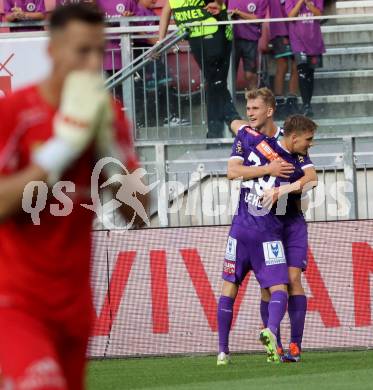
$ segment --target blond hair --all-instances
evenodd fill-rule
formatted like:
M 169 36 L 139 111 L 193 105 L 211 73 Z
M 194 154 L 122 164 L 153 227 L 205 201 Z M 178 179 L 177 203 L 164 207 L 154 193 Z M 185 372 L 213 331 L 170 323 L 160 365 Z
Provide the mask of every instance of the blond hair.
M 247 100 L 250 100 L 260 98 L 264 101 L 265 104 L 275 110 L 276 104 L 276 102 L 275 97 L 273 93 L 269 88 L 265 87 L 261 88 L 255 89 L 253 89 L 246 92 L 245 96 Z

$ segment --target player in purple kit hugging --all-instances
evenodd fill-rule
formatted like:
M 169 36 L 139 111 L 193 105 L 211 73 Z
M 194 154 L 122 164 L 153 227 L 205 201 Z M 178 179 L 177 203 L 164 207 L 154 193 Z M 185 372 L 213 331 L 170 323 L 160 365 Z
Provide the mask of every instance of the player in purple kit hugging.
M 44 0 L 5 0 L 4 5 L 5 21 L 10 22 L 42 21 L 45 17 L 45 7 Z M 43 29 L 39 27 L 29 27 L 25 28 L 12 28 L 11 31 L 33 31 Z
M 258 43 L 261 33 L 261 24 L 250 24 L 238 24 L 234 25 L 234 35 L 235 39 L 234 44 L 235 61 L 236 69 L 238 69 L 239 63 L 242 57 L 245 77 L 248 83 L 248 89 L 254 89 L 257 85 L 257 63 Z M 228 11 L 232 16 L 233 19 L 241 19 L 245 20 L 264 19 L 268 4 L 268 0 L 229 0 Z
M 284 22 L 270 22 L 270 42 L 273 48 L 273 55 L 276 62 L 276 70 L 274 82 L 274 91 L 276 98 L 276 112 L 275 114 L 277 119 L 283 119 L 289 115 L 297 114 L 299 112 L 297 92 L 298 90 L 298 79 L 297 68 L 290 44 L 288 28 L 288 23 Z M 269 0 L 269 8 L 270 18 L 286 18 L 287 16 L 285 10 L 285 0 Z M 285 77 L 289 67 L 289 61 L 290 63 L 290 78 L 286 100 L 285 101 L 284 92 Z
M 307 116 L 313 116 L 311 101 L 313 95 L 314 79 L 314 69 L 322 66 L 322 54 L 326 51 L 323 40 L 319 21 L 315 20 L 302 20 L 289 23 L 289 32 L 291 47 L 296 59 L 299 78 L 299 82 L 300 90 L 303 102 L 303 114 Z M 291 17 L 321 16 L 324 5 L 324 0 L 285 0 L 285 9 L 288 16 Z
M 233 221 L 232 228 L 245 222 L 245 208 L 242 198 L 246 187 L 251 187 L 251 195 L 245 195 L 247 200 L 252 199 L 259 203 L 259 198 L 252 193 L 252 188 L 264 193 L 267 186 L 278 185 L 280 178 L 293 179 L 296 171 L 301 175 L 299 192 L 302 188 L 310 183 L 316 186 L 317 178 L 316 173 L 307 155 L 303 156 L 311 145 L 310 134 L 314 132 L 316 125 L 310 119 L 297 115 L 289 118 L 286 124 L 289 134 L 285 137 L 287 149 L 301 155 L 292 155 L 295 161 L 291 161 L 292 165 L 272 157 L 263 162 L 256 151 L 251 151 L 246 160 L 242 160 L 243 155 L 236 155 L 229 163 L 230 168 L 237 169 L 235 176 L 230 169 L 230 177 L 249 179 L 249 184 L 243 183 L 239 210 Z M 306 309 L 306 299 L 301 283 L 301 272 L 306 266 L 307 242 L 307 228 L 303 216 L 298 207 L 299 195 L 289 194 L 286 215 L 282 216 L 271 215 L 272 220 L 267 225 L 268 217 L 250 217 L 246 220 L 252 222 L 250 227 L 255 229 L 262 228 L 264 234 L 266 227 L 271 232 L 280 225 L 280 229 L 288 267 L 289 287 L 289 314 L 291 322 L 291 338 L 290 351 L 283 360 L 290 361 L 298 361 L 300 356 L 300 345 L 303 332 Z M 238 291 L 238 287 L 249 269 L 242 269 L 242 260 L 239 256 L 235 257 L 229 251 L 229 245 L 233 245 L 228 241 L 227 252 L 222 293 L 219 303 L 218 312 L 219 334 L 219 352 L 217 364 L 224 365 L 230 362 L 228 344 L 229 334 L 232 318 L 234 300 Z M 248 92 L 248 99 L 247 103 L 249 122 L 239 121 L 232 122 L 232 130 L 239 135 L 245 134 L 242 129 L 251 134 L 266 135 L 272 142 L 276 141 L 281 131 L 274 123 L 273 116 L 275 105 L 275 99 L 271 91 L 265 88 Z M 272 329 L 274 319 L 270 320 L 271 298 L 267 289 L 262 289 L 261 314 L 264 326 Z M 272 343 L 268 361 L 278 361 L 282 351 L 277 351 L 277 346 Z M 283 155 L 288 156 L 281 148 L 278 154 L 286 160 Z M 289 191 L 287 186 L 281 186 L 281 192 Z M 236 274 L 235 270 L 239 270 L 243 274 Z M 280 340 L 279 328 L 276 334 Z M 272 267 L 270 272 L 277 272 Z M 256 185 L 251 181 L 256 179 Z M 228 260 L 234 257 L 236 261 Z M 274 295 L 284 295 L 280 292 Z M 242 143 L 237 148 L 242 148 Z M 232 272 L 234 276 L 228 274 Z

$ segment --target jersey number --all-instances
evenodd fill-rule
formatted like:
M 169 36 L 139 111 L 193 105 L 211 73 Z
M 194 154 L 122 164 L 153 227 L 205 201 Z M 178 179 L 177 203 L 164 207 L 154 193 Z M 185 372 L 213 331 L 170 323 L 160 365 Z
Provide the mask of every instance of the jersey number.
M 242 186 L 246 188 L 254 189 L 257 195 L 261 196 L 263 195 L 265 190 L 273 187 L 275 183 L 276 179 L 277 178 L 273 176 L 269 176 L 266 180 L 262 177 L 256 179 L 252 179 L 247 181 L 242 182 Z M 254 164 L 251 165 L 258 166 L 262 165 L 259 157 L 253 152 L 252 151 L 248 157 L 248 160 Z

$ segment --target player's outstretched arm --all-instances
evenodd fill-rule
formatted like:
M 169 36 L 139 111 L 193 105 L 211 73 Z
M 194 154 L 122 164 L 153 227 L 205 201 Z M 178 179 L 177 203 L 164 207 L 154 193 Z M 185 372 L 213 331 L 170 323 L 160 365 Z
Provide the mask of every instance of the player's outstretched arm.
M 245 120 L 240 120 L 236 119 L 231 122 L 230 127 L 232 131 L 236 136 L 239 130 L 242 126 L 249 126 L 249 122 Z
M 315 168 L 313 166 L 308 168 L 304 169 L 304 176 L 300 179 L 295 182 L 277 187 L 268 189 L 264 191 L 263 200 L 262 204 L 266 207 L 270 207 L 274 203 L 280 198 L 285 195 L 291 193 L 296 193 L 300 194 L 313 188 L 317 186 L 317 182 L 318 180 Z
M 34 164 L 32 164 L 23 170 L 14 174 L 7 176 L 0 176 L 0 223 L 4 221 L 7 218 L 19 212 L 22 207 L 22 200 L 25 186 L 32 181 L 46 181 L 48 173 L 40 167 Z
M 298 191 L 293 191 L 296 193 L 301 193 L 305 190 L 307 191 L 317 186 L 318 182 L 318 179 L 316 171 L 314 167 L 310 167 L 303 170 L 304 174 L 304 175 L 300 180 L 299 178 L 300 188 Z
M 277 177 L 288 178 L 294 170 L 294 166 L 291 164 L 283 161 L 277 160 L 272 161 L 269 165 L 255 166 L 243 166 L 244 159 L 232 158 L 228 161 L 228 171 L 227 175 L 228 179 L 232 180 L 241 178 L 245 180 L 255 179 L 261 177 L 268 175 Z
M 107 100 L 107 94 L 100 74 L 88 72 L 72 72 L 65 81 L 60 106 L 52 125 L 53 131 L 52 136 L 33 153 L 31 164 L 23 170 L 0 177 L 0 221 L 20 211 L 22 206 L 22 199 L 25 186 L 31 181 L 44 181 L 52 185 L 59 180 L 64 171 L 75 162 L 91 143 L 96 134 L 97 124 Z

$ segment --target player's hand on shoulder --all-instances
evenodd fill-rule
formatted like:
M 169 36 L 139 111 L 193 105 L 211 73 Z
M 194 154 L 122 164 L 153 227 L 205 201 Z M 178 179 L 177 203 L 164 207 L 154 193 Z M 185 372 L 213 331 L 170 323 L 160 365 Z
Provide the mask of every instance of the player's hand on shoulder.
M 289 178 L 290 176 L 294 171 L 294 166 L 290 163 L 286 162 L 282 160 L 273 160 L 268 166 L 268 173 L 270 176 L 286 178 Z
M 249 126 L 249 122 L 247 120 L 235 119 L 230 124 L 230 128 L 234 135 L 238 135 L 237 134 L 241 128 L 245 126 Z

